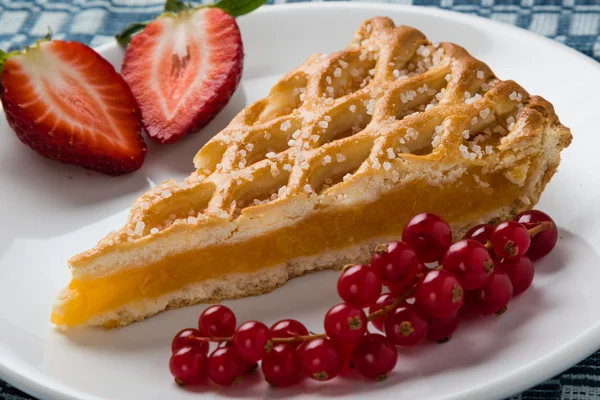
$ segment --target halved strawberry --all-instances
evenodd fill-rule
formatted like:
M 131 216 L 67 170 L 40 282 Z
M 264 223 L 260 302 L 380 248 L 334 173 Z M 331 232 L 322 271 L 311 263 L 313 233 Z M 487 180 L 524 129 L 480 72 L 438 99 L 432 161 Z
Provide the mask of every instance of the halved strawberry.
M 146 146 L 140 133 L 139 114 L 135 100 L 127 84 L 109 63 L 88 46 L 77 42 L 53 41 L 43 40 L 21 52 L 0 53 L 0 95 L 7 120 L 21 141 L 43 156 L 65 163 L 73 164 L 112 175 L 117 175 L 134 171 L 140 168 L 146 155 Z
M 127 48 L 122 69 L 123 76 L 129 84 L 141 110 L 143 124 L 149 137 L 161 143 L 171 143 L 188 134 L 198 130 L 207 124 L 225 107 L 238 85 L 241 77 L 243 64 L 243 47 L 240 32 L 234 17 L 222 9 L 232 12 L 236 16 L 248 12 L 262 4 L 266 0 L 224 0 L 211 6 L 192 7 L 175 0 L 168 0 L 165 8 L 167 12 L 145 26 L 143 30 L 132 38 Z M 132 32 L 139 29 L 144 25 L 135 25 L 117 38 L 126 41 Z

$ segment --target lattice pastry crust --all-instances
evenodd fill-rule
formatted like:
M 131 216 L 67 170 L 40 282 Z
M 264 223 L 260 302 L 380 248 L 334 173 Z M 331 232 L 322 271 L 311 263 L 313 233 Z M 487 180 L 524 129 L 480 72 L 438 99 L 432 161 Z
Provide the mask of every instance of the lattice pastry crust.
M 319 214 L 342 215 L 350 209 L 362 209 L 371 216 L 370 207 L 393 192 L 413 203 L 399 205 L 397 228 L 382 229 L 382 233 L 355 240 L 353 233 L 328 248 L 291 256 L 256 271 L 214 274 L 204 282 L 191 282 L 183 288 L 152 298 L 142 297 L 85 321 L 91 324 L 124 325 L 172 307 L 266 292 L 305 272 L 361 260 L 377 241 L 399 235 L 403 221 L 438 193 L 441 197 L 429 205 L 449 220 L 457 236 L 476 223 L 509 216 L 533 206 L 560 163 L 559 152 L 572 141 L 569 129 L 560 124 L 551 104 L 537 96 L 531 96 L 514 81 L 500 81 L 487 66 L 453 43 L 431 44 L 419 30 L 404 26 L 395 27 L 390 19 L 381 17 L 365 20 L 345 51 L 324 55 L 315 55 L 284 77 L 272 89 L 268 96 L 242 110 L 223 131 L 210 140 L 193 158 L 197 170 L 182 183 L 168 181 L 137 199 L 132 207 L 129 221 L 123 229 L 101 240 L 98 246 L 69 260 L 74 278 L 83 282 L 139 268 L 192 251 L 212 246 L 233 245 L 265 236 L 281 247 L 270 235 L 302 222 Z M 54 309 L 57 316 L 66 312 L 63 307 L 76 296 L 69 288 L 62 293 Z M 209 260 L 202 260 L 197 268 L 211 268 Z M 471 200 L 477 204 L 460 208 L 458 203 Z M 345 236 L 343 231 L 332 229 L 331 236 Z

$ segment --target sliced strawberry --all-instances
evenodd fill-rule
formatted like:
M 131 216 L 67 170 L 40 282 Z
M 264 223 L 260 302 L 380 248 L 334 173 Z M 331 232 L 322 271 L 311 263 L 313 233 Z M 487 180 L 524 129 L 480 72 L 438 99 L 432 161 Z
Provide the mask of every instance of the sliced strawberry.
M 171 143 L 183 136 L 198 130 L 207 124 L 228 102 L 238 85 L 241 77 L 243 62 L 243 49 L 240 32 L 234 18 L 220 8 L 201 7 L 194 9 L 186 8 L 177 13 L 166 13 L 147 25 L 143 31 L 132 38 L 125 55 L 122 71 L 123 76 L 129 84 L 141 110 L 143 123 L 149 137 L 161 143 Z
M 126 83 L 110 64 L 88 46 L 77 42 L 51 41 L 42 41 L 23 52 L 9 54 L 5 61 L 1 75 L 1 99 L 8 122 L 22 141 L 43 156 L 65 163 L 73 164 L 112 175 L 117 175 L 134 171 L 140 168 L 146 155 L 146 146 L 140 133 L 139 114 L 134 97 Z

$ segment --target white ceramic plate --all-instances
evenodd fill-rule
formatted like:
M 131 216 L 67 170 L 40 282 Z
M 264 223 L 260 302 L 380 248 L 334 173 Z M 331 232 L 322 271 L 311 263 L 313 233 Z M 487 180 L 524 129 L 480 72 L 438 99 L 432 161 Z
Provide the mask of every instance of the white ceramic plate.
M 487 20 L 431 9 L 369 4 L 338 4 L 326 3 L 267 7 L 239 20 L 245 44 L 246 61 L 243 82 L 228 107 L 204 131 L 169 147 L 151 146 L 143 170 L 126 177 L 110 178 L 43 159 L 21 144 L 2 119 L 0 129 L 0 376 L 23 390 L 46 399 L 198 399 L 212 397 L 331 397 L 415 399 L 496 399 L 524 390 L 566 369 L 600 348 L 600 187 L 598 181 L 600 140 L 597 131 L 600 67 L 595 61 L 559 44 L 528 32 Z M 276 79 L 313 53 L 343 49 L 364 18 L 385 14 L 398 22 L 422 29 L 432 41 L 454 41 L 488 63 L 499 77 L 517 80 L 532 93 L 540 94 L 553 102 L 563 122 L 572 128 L 575 140 L 565 152 L 560 170 L 546 190 L 539 207 L 554 216 L 561 229 L 561 241 L 551 256 L 538 263 L 534 287 L 513 302 L 508 312 L 500 318 L 486 318 L 463 325 L 452 341 L 444 345 L 429 344 L 401 353 L 398 367 L 387 382 L 370 384 L 361 379 L 338 379 L 327 384 L 307 383 L 294 389 L 274 390 L 261 382 L 260 374 L 229 390 L 213 388 L 203 393 L 190 393 L 174 386 L 167 368 L 171 337 L 182 327 L 194 326 L 203 305 L 172 311 L 126 328 L 111 331 L 84 329 L 65 335 L 53 330 L 47 319 L 55 296 L 71 279 L 66 262 L 69 257 L 95 244 L 100 237 L 123 224 L 130 202 L 153 184 L 174 177 L 181 179 L 191 171 L 193 154 L 243 107 L 265 95 Z M 322 272 L 294 280 L 269 295 L 226 302 L 238 315 L 239 320 L 256 319 L 270 323 L 289 316 L 305 322 L 311 330 L 322 331 L 322 317 L 329 306 L 337 302 L 335 291 L 336 272 Z M 117 66 L 123 53 L 113 42 L 98 51 Z

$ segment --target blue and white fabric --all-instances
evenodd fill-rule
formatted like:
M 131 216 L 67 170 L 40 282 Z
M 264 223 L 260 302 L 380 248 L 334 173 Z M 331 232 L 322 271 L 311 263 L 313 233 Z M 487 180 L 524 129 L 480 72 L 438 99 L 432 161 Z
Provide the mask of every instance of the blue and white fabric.
M 81 41 L 96 46 L 106 42 L 117 32 L 132 21 L 142 21 L 150 19 L 161 11 L 163 7 L 164 0 L 0 0 L 0 49 L 9 50 L 31 43 L 47 34 L 49 26 L 55 37 Z M 382 2 L 434 7 L 477 15 L 521 27 L 557 40 L 590 56 L 600 60 L 600 0 L 370 0 L 374 2 Z M 293 3 L 307 0 L 270 0 L 269 3 Z

